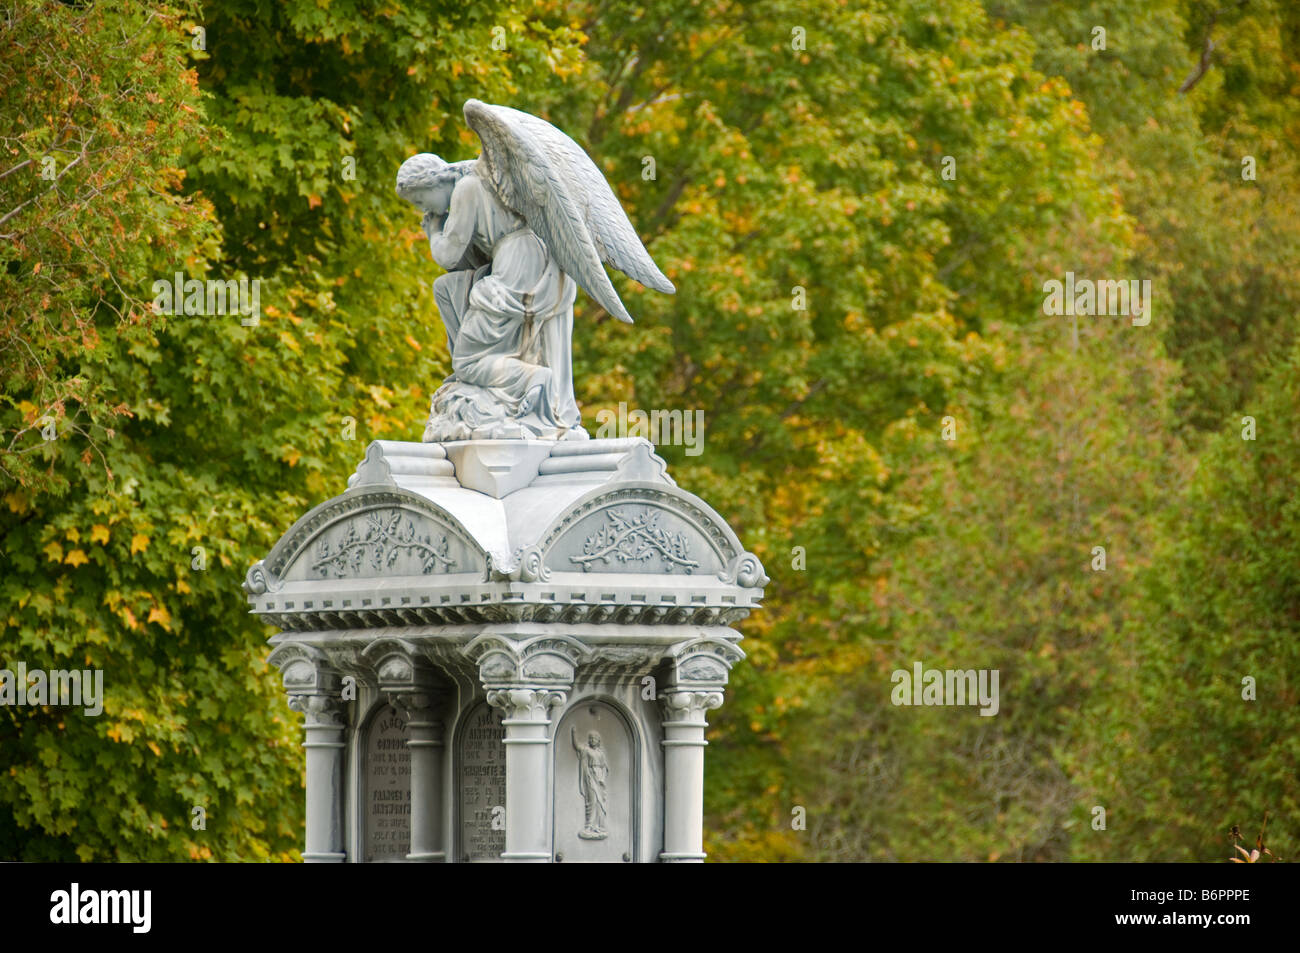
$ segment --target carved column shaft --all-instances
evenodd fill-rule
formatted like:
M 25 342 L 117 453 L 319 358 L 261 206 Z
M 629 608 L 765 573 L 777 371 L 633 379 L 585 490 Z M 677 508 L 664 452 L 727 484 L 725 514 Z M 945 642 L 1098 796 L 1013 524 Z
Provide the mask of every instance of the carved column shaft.
M 405 859 L 414 862 L 446 862 L 447 851 L 444 822 L 443 785 L 445 754 L 442 720 L 437 716 L 437 697 L 427 693 L 401 693 L 393 696 L 393 702 L 406 721 L 409 729 L 408 749 L 410 753 L 411 818 L 410 850 Z
M 707 744 L 705 711 L 720 707 L 723 697 L 721 691 L 672 691 L 661 695 L 664 713 L 664 846 L 660 859 L 665 862 L 702 862 L 706 856 L 703 850 L 704 749 Z
M 533 688 L 512 688 L 489 691 L 487 695 L 488 704 L 503 711 L 506 753 L 506 849 L 501 858 L 508 862 L 549 862 L 551 857 L 547 834 L 550 805 L 548 765 L 550 750 L 550 708 L 564 702 L 565 692 Z
M 290 696 L 289 707 L 306 715 L 304 747 L 306 751 L 306 838 L 303 856 L 304 862 L 342 862 L 345 858 L 343 812 L 343 768 L 344 732 L 343 703 L 337 695 L 324 693 L 295 693 Z

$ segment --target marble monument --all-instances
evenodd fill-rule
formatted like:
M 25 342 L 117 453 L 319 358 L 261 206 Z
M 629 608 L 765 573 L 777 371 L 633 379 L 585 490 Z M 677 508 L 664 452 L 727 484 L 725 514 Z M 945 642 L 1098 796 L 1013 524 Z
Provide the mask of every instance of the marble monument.
M 767 578 L 760 563 L 709 504 L 678 487 L 646 439 L 590 439 L 582 427 L 572 380 L 573 303 L 579 286 L 615 317 L 631 322 L 603 267 L 609 264 L 657 291 L 674 290 L 649 256 L 603 177 L 581 148 L 553 125 L 515 110 L 469 100 L 464 116 L 483 144 L 478 160 L 450 164 L 431 154 L 411 157 L 397 174 L 397 193 L 420 210 L 434 260 L 447 272 L 435 281 L 435 296 L 451 345 L 452 373 L 434 395 L 422 442 L 374 441 L 343 492 L 305 513 L 249 572 L 244 586 L 252 612 L 280 631 L 270 640 L 291 708 L 305 715 L 307 818 L 304 860 L 314 862 L 701 862 L 706 713 L 721 706 L 730 670 L 744 656 L 735 624 L 759 606 Z

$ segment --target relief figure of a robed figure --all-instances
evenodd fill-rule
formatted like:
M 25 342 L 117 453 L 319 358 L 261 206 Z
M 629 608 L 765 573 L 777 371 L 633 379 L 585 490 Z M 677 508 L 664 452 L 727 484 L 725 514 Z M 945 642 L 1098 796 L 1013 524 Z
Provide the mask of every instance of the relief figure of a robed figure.
M 608 781 L 610 767 L 599 733 L 591 730 L 585 744 L 579 743 L 575 729 L 571 727 L 571 741 L 577 756 L 579 773 L 578 790 L 584 801 L 584 825 L 578 834 L 579 838 L 590 840 L 604 840 L 608 835 L 607 825 L 608 805 Z

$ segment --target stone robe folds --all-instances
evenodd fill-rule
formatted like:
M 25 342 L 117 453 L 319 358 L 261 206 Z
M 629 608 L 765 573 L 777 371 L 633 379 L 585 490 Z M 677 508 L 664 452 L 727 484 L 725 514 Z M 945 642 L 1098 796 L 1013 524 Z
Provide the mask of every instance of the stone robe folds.
M 435 232 L 437 219 L 426 218 L 433 258 L 450 272 L 435 281 L 435 297 L 448 333 L 453 372 L 434 395 L 425 442 L 491 438 L 531 438 L 552 439 L 585 437 L 573 391 L 571 336 L 577 284 L 560 270 L 541 239 L 517 215 L 505 208 L 478 176 L 470 172 L 455 184 L 445 224 Z M 486 257 L 490 263 L 471 268 Z

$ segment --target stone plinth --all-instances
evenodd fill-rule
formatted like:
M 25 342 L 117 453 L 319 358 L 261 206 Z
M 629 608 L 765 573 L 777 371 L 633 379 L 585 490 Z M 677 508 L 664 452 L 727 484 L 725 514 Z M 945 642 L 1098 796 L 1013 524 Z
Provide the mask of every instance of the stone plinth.
M 744 657 L 734 625 L 759 605 L 767 579 L 759 562 L 708 504 L 677 487 L 649 442 L 639 439 L 568 441 L 471 441 L 443 444 L 372 442 L 345 492 L 307 512 L 249 572 L 245 586 L 252 611 L 281 630 L 271 641 L 292 707 L 307 714 L 307 860 L 646 862 L 701 860 L 705 712 L 721 705 L 730 667 Z

